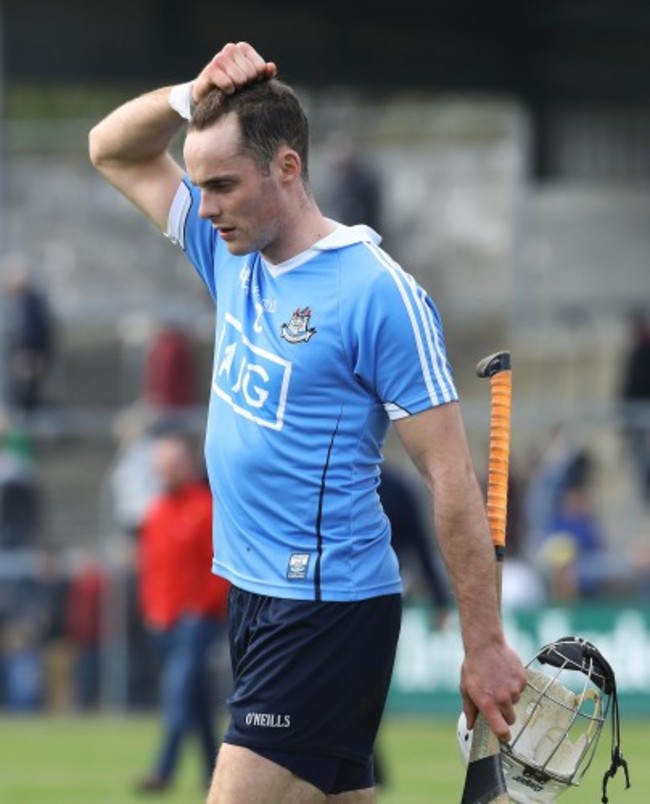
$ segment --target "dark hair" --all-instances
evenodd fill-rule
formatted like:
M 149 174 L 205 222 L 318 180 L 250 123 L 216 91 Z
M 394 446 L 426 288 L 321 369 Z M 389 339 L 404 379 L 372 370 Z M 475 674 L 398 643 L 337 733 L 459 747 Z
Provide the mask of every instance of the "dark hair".
M 268 171 L 270 163 L 280 147 L 285 144 L 297 152 L 301 160 L 303 181 L 308 182 L 309 124 L 304 111 L 294 91 L 287 85 L 275 78 L 246 85 L 230 95 L 216 89 L 207 94 L 197 105 L 189 125 L 189 130 L 203 131 L 231 113 L 238 117 L 241 134 L 241 152 L 248 154 L 262 171 Z

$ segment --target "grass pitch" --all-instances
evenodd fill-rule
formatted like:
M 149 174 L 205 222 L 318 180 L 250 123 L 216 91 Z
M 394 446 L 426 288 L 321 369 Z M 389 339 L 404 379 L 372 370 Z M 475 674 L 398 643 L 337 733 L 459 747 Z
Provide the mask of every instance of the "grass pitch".
M 146 772 L 158 739 L 158 722 L 154 717 L 24 718 L 20 719 L 1 717 L 0 722 L 0 802 L 6 804 L 108 804 L 134 804 L 144 799 L 133 792 L 134 783 Z M 393 717 L 387 720 L 380 735 L 379 747 L 386 766 L 388 783 L 379 796 L 379 804 L 454 804 L 460 800 L 463 774 L 455 742 L 455 723 L 448 720 L 404 720 Z M 623 752 L 630 765 L 633 787 L 626 792 L 621 770 L 609 785 L 609 800 L 613 804 L 647 804 L 650 779 L 650 765 L 647 761 L 647 747 L 650 741 L 650 722 L 627 720 L 623 724 Z M 199 766 L 195 746 L 188 742 L 174 790 L 155 798 L 168 804 L 202 804 L 205 796 L 199 785 Z M 567 804 L 597 804 L 601 799 L 601 781 L 608 764 L 610 732 L 608 728 L 602 735 L 597 755 L 581 786 L 566 793 Z

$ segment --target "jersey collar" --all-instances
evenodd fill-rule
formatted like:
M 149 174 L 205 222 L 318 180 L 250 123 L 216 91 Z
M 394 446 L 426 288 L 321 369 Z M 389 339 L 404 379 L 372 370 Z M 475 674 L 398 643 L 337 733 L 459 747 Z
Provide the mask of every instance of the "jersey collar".
M 381 241 L 381 236 L 371 228 L 362 224 L 351 226 L 346 226 L 341 224 L 337 224 L 337 228 L 331 233 L 315 243 L 312 248 L 321 251 L 335 249 L 363 242 L 368 242 L 378 245 Z
M 317 242 L 307 250 L 279 264 L 271 264 L 261 256 L 261 260 L 265 268 L 275 277 L 279 276 L 303 264 L 315 256 L 317 252 L 322 251 L 334 250 L 360 243 L 366 242 L 378 245 L 381 241 L 381 236 L 371 228 L 362 224 L 351 226 L 346 226 L 333 221 L 337 228 Z

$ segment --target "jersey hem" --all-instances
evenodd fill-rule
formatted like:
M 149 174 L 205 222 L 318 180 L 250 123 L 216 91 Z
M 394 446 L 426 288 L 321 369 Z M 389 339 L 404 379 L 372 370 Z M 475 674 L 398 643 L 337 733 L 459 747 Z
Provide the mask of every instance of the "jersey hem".
M 217 562 L 213 562 L 212 570 L 214 574 L 224 578 L 240 589 L 255 594 L 284 599 L 312 601 L 316 599 L 316 591 L 312 582 L 309 586 L 294 587 L 290 584 L 280 585 L 263 583 L 256 579 L 243 577 Z M 403 594 L 403 589 L 401 579 L 377 586 L 351 589 L 343 589 L 321 588 L 319 599 L 325 602 L 349 602 L 396 594 Z
M 367 758 L 365 754 L 361 752 L 346 751 L 333 747 L 321 747 L 319 748 L 302 745 L 298 747 L 293 746 L 289 748 L 280 746 L 275 742 L 260 740 L 254 740 L 226 734 L 223 738 L 222 742 L 237 746 L 248 748 L 253 751 L 257 748 L 262 750 L 277 751 L 279 750 L 286 753 L 317 755 L 362 764 L 366 762 Z

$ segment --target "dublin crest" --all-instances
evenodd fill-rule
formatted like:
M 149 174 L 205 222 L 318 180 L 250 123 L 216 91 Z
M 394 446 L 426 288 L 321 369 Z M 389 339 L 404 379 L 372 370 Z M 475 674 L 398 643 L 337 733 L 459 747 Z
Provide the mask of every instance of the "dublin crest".
M 297 308 L 288 323 L 282 324 L 281 329 L 281 337 L 290 343 L 294 343 L 307 342 L 317 331 L 314 327 L 309 327 L 309 322 L 312 314 L 310 307 L 301 309 Z

